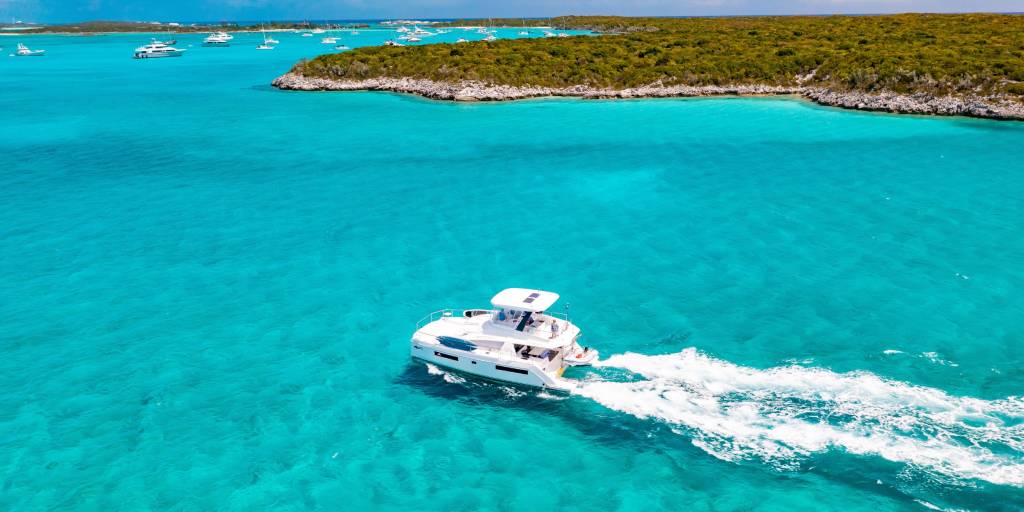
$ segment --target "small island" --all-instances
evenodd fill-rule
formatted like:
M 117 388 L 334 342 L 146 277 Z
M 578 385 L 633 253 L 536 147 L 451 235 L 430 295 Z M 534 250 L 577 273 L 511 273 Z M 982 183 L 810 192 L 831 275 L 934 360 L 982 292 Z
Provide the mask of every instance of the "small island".
M 684 18 L 565 17 L 542 20 L 491 20 L 491 26 L 546 26 L 593 31 L 598 34 L 562 38 L 535 38 L 397 47 L 367 47 L 299 62 L 290 72 L 274 80 L 275 87 L 292 90 L 379 90 L 412 93 L 435 99 L 463 101 L 496 101 L 548 96 L 599 98 L 675 97 L 722 95 L 800 95 L 824 105 L 864 110 L 1024 120 L 1024 16 L 995 14 L 907 14 L 882 16 L 815 16 Z M 460 21 L 449 24 L 488 24 L 486 20 Z

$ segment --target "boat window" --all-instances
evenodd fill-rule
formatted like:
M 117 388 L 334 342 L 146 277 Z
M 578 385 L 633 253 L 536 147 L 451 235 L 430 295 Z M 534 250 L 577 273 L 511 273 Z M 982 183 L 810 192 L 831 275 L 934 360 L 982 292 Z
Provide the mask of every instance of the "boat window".
M 456 361 L 460 360 L 459 359 L 458 357 L 443 353 L 436 351 L 434 352 L 435 356 L 436 356 Z
M 496 370 L 497 370 L 520 374 L 524 374 L 525 375 L 529 373 L 527 370 L 498 365 L 495 365 Z
M 516 330 L 522 332 L 528 324 L 530 320 L 532 313 L 530 312 L 526 312 L 522 315 L 521 319 L 516 327 Z

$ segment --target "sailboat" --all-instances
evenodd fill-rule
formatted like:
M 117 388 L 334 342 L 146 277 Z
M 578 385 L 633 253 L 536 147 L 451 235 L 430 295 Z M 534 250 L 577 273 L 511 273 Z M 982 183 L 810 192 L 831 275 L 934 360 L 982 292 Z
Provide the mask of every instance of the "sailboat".
M 276 47 L 273 45 L 278 43 L 278 41 L 268 37 L 261 24 L 261 31 L 263 34 L 263 43 L 257 46 L 257 50 L 272 50 Z
M 263 34 L 264 40 L 264 44 L 267 45 L 274 45 L 279 44 L 279 41 L 271 37 L 267 36 L 265 30 L 261 27 Z

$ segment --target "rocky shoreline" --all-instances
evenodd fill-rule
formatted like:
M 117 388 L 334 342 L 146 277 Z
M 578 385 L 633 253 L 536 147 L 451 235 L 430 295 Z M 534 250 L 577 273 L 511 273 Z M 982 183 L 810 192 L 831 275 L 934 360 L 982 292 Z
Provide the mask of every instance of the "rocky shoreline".
M 362 80 L 337 80 L 304 76 L 294 73 L 288 73 L 272 81 L 272 86 L 285 90 L 312 91 L 355 91 L 360 90 L 385 91 L 416 94 L 430 99 L 456 101 L 501 101 L 556 96 L 594 99 L 692 97 L 730 95 L 745 96 L 800 95 L 822 105 L 858 110 L 927 115 L 962 116 L 1006 120 L 1024 120 L 1024 103 L 997 96 L 971 96 L 967 97 L 937 96 L 927 94 L 869 93 L 853 91 L 836 91 L 821 87 L 805 86 L 736 85 L 728 86 L 671 86 L 655 85 L 620 90 L 577 86 L 562 88 L 493 85 L 476 82 L 449 83 L 423 79 L 399 78 L 374 78 Z

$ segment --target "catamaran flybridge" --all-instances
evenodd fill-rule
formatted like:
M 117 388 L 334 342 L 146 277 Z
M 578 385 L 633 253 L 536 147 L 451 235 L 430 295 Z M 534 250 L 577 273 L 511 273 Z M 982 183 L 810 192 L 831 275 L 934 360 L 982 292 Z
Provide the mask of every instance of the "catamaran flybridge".
M 411 354 L 414 359 L 495 380 L 530 386 L 565 390 L 573 388 L 572 381 L 562 378 L 565 367 L 588 365 L 597 359 L 598 351 L 579 345 L 580 329 L 570 321 L 567 314 L 552 313 L 548 311 L 559 298 L 558 293 L 518 288 L 512 288 L 501 291 L 491 299 L 492 309 L 441 310 L 430 314 L 419 322 L 411 341 Z

